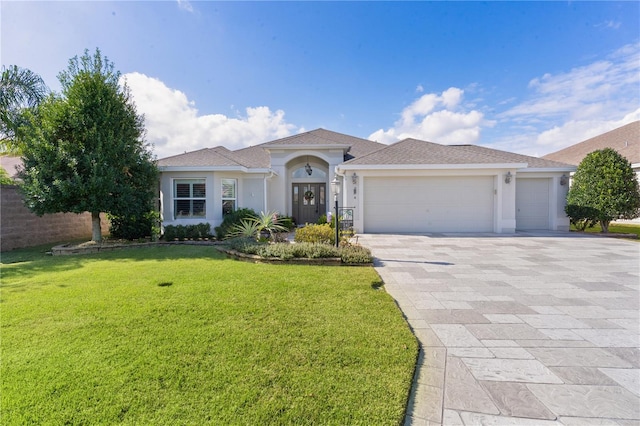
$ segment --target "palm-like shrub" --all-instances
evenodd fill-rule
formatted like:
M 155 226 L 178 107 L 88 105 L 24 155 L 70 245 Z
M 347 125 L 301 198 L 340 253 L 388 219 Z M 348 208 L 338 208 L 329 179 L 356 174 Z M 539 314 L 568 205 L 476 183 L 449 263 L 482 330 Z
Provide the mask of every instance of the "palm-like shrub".
M 228 238 L 234 238 L 239 237 L 259 239 L 262 236 L 272 239 L 275 234 L 279 232 L 284 232 L 288 231 L 288 228 L 280 223 L 278 213 L 274 211 L 266 212 L 262 212 L 256 217 L 249 217 L 241 220 L 232 226 L 226 236 Z
M 252 218 L 247 219 L 243 219 L 238 223 L 233 225 L 230 231 L 227 235 L 227 237 L 236 238 L 240 237 L 244 238 L 248 238 L 257 239 L 260 233 L 260 228 L 259 224 L 256 219 Z
M 285 232 L 289 230 L 279 222 L 280 220 L 277 212 L 271 211 L 266 213 L 261 211 L 259 217 L 255 220 L 258 225 L 259 231 L 261 233 L 266 233 L 270 239 L 274 233 L 281 232 Z
M 216 235 L 217 239 L 222 240 L 229 237 L 232 233 L 232 230 L 236 224 L 239 224 L 242 220 L 252 218 L 257 218 L 257 213 L 252 209 L 246 208 L 242 208 L 244 209 L 239 209 L 225 216 L 223 221 L 221 225 L 215 228 Z

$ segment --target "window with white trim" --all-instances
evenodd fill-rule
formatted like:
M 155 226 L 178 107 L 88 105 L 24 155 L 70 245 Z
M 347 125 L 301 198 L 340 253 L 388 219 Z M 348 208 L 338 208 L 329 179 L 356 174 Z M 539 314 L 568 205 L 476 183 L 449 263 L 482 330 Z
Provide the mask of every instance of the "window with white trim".
M 236 210 L 237 194 L 237 179 L 222 179 L 222 211 L 223 217 L 235 211 Z
M 174 219 L 195 218 L 204 218 L 206 215 L 206 188 L 205 179 L 174 179 Z

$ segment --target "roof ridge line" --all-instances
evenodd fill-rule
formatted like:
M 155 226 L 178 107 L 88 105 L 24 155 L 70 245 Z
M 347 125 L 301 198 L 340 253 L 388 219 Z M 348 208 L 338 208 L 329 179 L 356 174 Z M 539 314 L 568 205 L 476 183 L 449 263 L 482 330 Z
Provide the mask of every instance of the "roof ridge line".
M 232 161 L 243 167 L 250 168 L 243 162 L 242 162 L 235 158 L 229 156 L 227 153 L 232 153 L 232 154 L 236 151 L 232 151 L 224 147 L 221 148 L 224 148 L 226 152 L 220 152 L 216 151 L 216 153 L 231 161 Z
M 188 154 L 190 154 L 201 151 L 213 149 L 214 148 L 206 147 L 205 148 L 201 148 L 193 151 L 186 151 L 182 153 L 178 154 L 175 154 L 168 157 L 164 157 L 157 160 L 164 160 L 177 157 Z
M 325 130 L 321 128 L 316 129 L 291 135 L 280 138 L 273 140 L 266 141 L 262 143 L 252 146 L 255 147 L 260 147 L 260 146 L 272 143 L 276 141 L 286 140 L 306 134 L 319 130 Z
M 398 144 L 412 140 L 436 145 L 445 146 L 440 144 L 432 142 L 422 140 L 414 138 L 405 138 L 389 144 L 386 144 L 378 149 L 377 149 L 359 157 L 348 160 L 344 164 L 357 160 L 361 160 L 377 153 L 383 150 L 388 149 Z M 380 143 L 381 142 L 366 140 L 372 142 Z

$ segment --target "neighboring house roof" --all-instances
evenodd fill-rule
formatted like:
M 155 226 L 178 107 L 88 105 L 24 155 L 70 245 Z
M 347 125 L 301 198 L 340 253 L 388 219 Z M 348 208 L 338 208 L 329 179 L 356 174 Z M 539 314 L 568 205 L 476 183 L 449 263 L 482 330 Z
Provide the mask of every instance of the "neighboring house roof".
M 12 179 L 17 179 L 18 169 L 23 165 L 22 161 L 20 157 L 10 156 L 0 156 L 0 165 L 7 173 Z
M 562 169 L 573 168 L 567 164 L 493 149 L 474 145 L 445 145 L 414 139 L 405 139 L 384 148 L 358 158 L 349 161 L 344 165 L 450 165 L 473 164 L 527 164 L 527 168 L 558 168 Z
M 626 125 L 555 152 L 546 155 L 542 157 L 546 159 L 560 161 L 571 164 L 577 165 L 590 153 L 594 151 L 606 148 L 611 148 L 615 150 L 625 157 L 633 164 L 640 164 L 640 121 L 636 121 Z
M 222 147 L 208 148 L 169 157 L 158 160 L 158 166 L 163 167 L 232 166 L 250 168 L 270 168 L 270 156 L 268 150 L 272 148 L 287 146 L 293 147 L 339 145 L 345 149 L 345 159 L 355 158 L 387 146 L 383 144 L 323 129 L 318 129 L 311 131 L 271 141 L 255 146 L 232 151 Z

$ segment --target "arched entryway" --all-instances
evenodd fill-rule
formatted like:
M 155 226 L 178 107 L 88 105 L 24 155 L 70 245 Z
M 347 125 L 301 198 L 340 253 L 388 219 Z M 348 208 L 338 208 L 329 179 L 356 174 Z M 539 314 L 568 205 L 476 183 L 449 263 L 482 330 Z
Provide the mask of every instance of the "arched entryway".
M 292 161 L 289 166 L 290 174 L 291 202 L 291 214 L 298 224 L 312 223 L 316 223 L 321 216 L 326 214 L 328 164 L 322 160 L 315 157 L 304 157 Z

